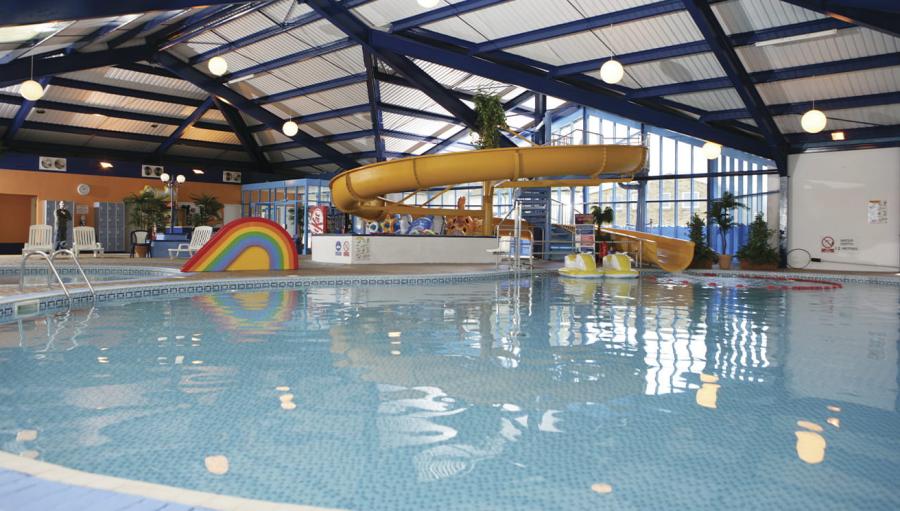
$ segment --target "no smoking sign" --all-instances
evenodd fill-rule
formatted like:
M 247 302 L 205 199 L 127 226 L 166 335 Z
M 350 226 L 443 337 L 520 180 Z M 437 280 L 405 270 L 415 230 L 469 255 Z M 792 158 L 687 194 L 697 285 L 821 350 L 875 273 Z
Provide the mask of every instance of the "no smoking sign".
M 835 253 L 835 241 L 833 237 L 829 236 L 824 236 L 821 240 L 821 252 L 826 253 Z

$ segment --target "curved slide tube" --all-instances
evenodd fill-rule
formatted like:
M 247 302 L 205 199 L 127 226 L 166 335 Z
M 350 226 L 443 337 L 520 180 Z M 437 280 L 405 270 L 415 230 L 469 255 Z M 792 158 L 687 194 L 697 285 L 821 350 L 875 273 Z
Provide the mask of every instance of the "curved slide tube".
M 603 228 L 602 232 L 610 234 L 615 241 L 627 242 L 629 250 L 641 251 L 642 261 L 651 263 L 668 272 L 681 272 L 689 266 L 693 258 L 694 248 L 694 242 L 669 237 L 634 231 L 609 228 Z
M 495 149 L 421 156 L 380 162 L 345 171 L 333 178 L 330 184 L 333 204 L 342 211 L 371 220 L 380 220 L 396 205 L 383 199 L 386 194 L 468 183 L 558 176 L 623 177 L 633 176 L 643 168 L 648 149 L 641 146 L 607 145 L 581 145 L 577 146 L 545 146 Z M 432 214 L 446 214 L 444 210 L 434 210 Z

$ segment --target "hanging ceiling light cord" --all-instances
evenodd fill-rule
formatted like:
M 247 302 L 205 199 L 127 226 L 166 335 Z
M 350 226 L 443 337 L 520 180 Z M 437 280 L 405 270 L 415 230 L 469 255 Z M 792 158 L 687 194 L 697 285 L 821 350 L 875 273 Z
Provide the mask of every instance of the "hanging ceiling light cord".
M 599 41 L 602 46 L 606 48 L 609 53 L 611 61 L 615 57 L 615 53 L 610 46 L 603 41 L 599 34 L 597 34 L 595 29 L 592 29 L 587 31 L 589 32 Z M 582 9 L 571 0 L 566 0 L 567 2 L 585 21 L 588 17 Z M 624 72 L 637 86 L 637 88 L 643 88 L 643 86 L 629 70 L 623 67 Z M 615 25 L 611 24 L 604 28 L 608 28 L 610 29 Z

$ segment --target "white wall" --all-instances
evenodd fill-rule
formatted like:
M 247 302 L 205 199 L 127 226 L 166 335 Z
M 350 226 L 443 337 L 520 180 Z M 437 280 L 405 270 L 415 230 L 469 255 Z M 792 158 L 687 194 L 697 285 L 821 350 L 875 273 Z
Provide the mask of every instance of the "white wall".
M 227 224 L 229 222 L 233 220 L 241 218 L 241 214 L 242 212 L 240 204 L 225 204 L 223 210 L 223 224 Z
M 809 264 L 808 269 L 863 271 L 890 271 L 900 267 L 900 170 L 900 148 L 812 153 L 790 156 L 788 164 L 790 180 L 788 226 L 788 248 L 804 248 L 815 258 L 821 258 L 823 262 Z M 871 200 L 887 200 L 887 224 L 873 224 L 868 222 L 868 207 Z M 835 240 L 835 253 L 822 252 L 822 239 L 827 236 Z

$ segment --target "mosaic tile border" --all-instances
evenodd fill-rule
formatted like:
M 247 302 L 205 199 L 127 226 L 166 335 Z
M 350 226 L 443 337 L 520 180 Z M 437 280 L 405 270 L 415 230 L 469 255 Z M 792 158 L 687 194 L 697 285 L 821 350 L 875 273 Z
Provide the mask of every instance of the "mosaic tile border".
M 109 275 L 122 276 L 147 277 L 168 277 L 180 274 L 179 269 L 161 267 L 139 266 L 97 266 L 84 264 L 83 269 L 88 276 L 96 275 L 111 276 Z M 47 265 L 27 265 L 25 271 L 26 275 L 42 275 L 47 273 Z M 0 276 L 19 275 L 20 265 L 0 265 Z M 57 270 L 63 275 L 76 274 L 78 269 L 73 265 L 65 264 L 57 265 Z
M 174 281 L 170 280 L 148 283 L 95 285 L 96 298 L 92 299 L 85 287 L 70 288 L 71 306 L 76 307 L 97 303 L 137 300 L 147 298 L 176 297 L 237 291 L 251 291 L 346 286 L 390 286 L 447 284 L 499 279 L 514 276 L 515 272 L 499 270 L 473 273 L 406 275 L 378 275 L 345 277 L 333 276 L 311 277 L 295 276 L 275 276 L 267 278 L 233 278 L 214 280 Z M 60 290 L 44 291 L 0 298 L 0 322 L 15 318 L 16 305 L 25 302 L 38 302 L 37 313 L 66 308 L 68 300 Z

